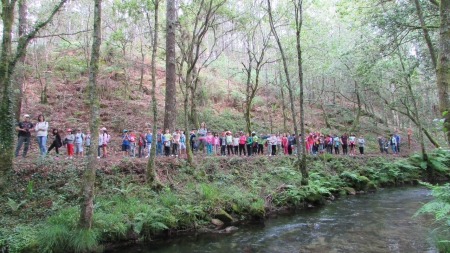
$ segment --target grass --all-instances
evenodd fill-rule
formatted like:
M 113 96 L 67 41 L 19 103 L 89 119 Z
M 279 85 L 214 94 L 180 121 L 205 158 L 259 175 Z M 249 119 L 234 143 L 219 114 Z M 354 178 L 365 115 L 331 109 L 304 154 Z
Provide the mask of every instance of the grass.
M 415 155 L 407 159 L 343 157 L 314 156 L 308 158 L 308 168 L 310 172 L 309 186 L 301 186 L 302 174 L 293 167 L 294 157 L 256 157 L 252 159 L 208 157 L 202 160 L 195 169 L 183 162 L 167 164 L 160 162 L 159 167 L 167 166 L 168 175 L 164 172 L 160 176 L 163 187 L 158 190 L 150 188 L 139 180 L 139 176 L 132 171 L 112 170 L 107 174 L 97 169 L 95 208 L 91 230 L 80 230 L 77 226 L 79 215 L 79 191 L 81 183 L 81 174 L 77 167 L 73 165 L 59 171 L 50 169 L 46 174 L 39 170 L 23 170 L 12 176 L 13 187 L 3 195 L 0 210 L 3 214 L 0 219 L 0 251 L 23 252 L 43 251 L 64 252 L 71 250 L 81 252 L 102 250 L 101 245 L 108 242 L 133 239 L 148 240 L 166 231 L 189 230 L 209 223 L 220 208 L 235 217 L 251 219 L 264 217 L 267 211 L 290 206 L 301 206 L 308 202 L 323 203 L 325 196 L 345 194 L 344 187 L 352 187 L 358 190 L 364 190 L 370 182 L 375 185 L 386 184 L 397 184 L 418 179 L 426 175 L 426 170 L 421 167 L 421 163 Z M 435 163 L 447 164 L 450 160 L 448 155 L 439 153 L 430 155 L 436 159 Z M 439 169 L 435 173 L 441 176 L 447 175 L 447 170 Z M 146 166 L 144 161 L 132 166 Z

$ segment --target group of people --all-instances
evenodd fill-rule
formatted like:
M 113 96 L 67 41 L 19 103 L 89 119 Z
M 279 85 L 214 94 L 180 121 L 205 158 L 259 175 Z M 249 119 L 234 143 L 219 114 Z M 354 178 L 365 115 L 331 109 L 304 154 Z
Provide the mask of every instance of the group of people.
M 305 145 L 306 152 L 311 155 L 327 153 L 332 154 L 340 154 L 354 156 L 358 146 L 359 154 L 364 155 L 365 139 L 361 134 L 358 138 L 353 132 L 349 135 L 325 134 L 317 132 L 310 133 L 304 138 L 300 135 L 285 133 L 257 134 L 253 132 L 245 135 L 243 131 L 233 133 L 227 129 L 221 132 L 213 132 L 207 129 L 204 121 L 199 129 L 193 128 L 189 134 L 189 144 L 195 154 L 201 152 L 208 155 L 215 155 L 228 156 L 232 155 L 247 156 L 265 155 L 272 156 L 284 154 L 286 155 L 297 154 L 297 141 L 301 145 Z M 73 133 L 71 128 L 66 130 L 66 135 L 62 139 L 58 129 L 53 129 L 51 133 L 52 143 L 47 150 L 46 145 L 49 126 L 43 115 L 39 115 L 35 126 L 30 121 L 30 116 L 26 114 L 23 121 L 17 125 L 18 139 L 15 155 L 17 157 L 22 146 L 24 143 L 23 158 L 27 155 L 32 131 L 35 131 L 41 157 L 47 154 L 55 148 L 56 155 L 55 159 L 59 159 L 59 149 L 65 145 L 67 149 L 67 156 L 70 160 L 74 156 L 83 156 L 85 150 L 89 151 L 91 144 L 91 134 L 88 129 L 84 134 L 79 127 Z M 156 142 L 156 156 L 181 156 L 186 155 L 187 139 L 183 130 L 177 129 L 171 133 L 169 129 L 165 129 L 163 133 L 161 128 L 157 128 L 157 135 L 153 138 L 151 129 L 136 133 L 132 130 L 124 129 L 121 136 L 121 151 L 123 156 L 140 157 L 149 157 L 152 141 Z M 396 134 L 385 138 L 379 135 L 378 140 L 381 153 L 389 153 L 389 147 L 395 155 L 400 152 L 400 135 Z M 102 127 L 99 132 L 97 151 L 97 158 L 107 158 L 107 145 L 111 138 L 106 128 Z
M 59 149 L 65 145 L 67 149 L 67 158 L 72 159 L 74 155 L 82 157 L 84 154 L 84 150 L 89 151 L 91 144 L 91 134 L 89 129 L 84 134 L 79 127 L 73 132 L 71 128 L 66 130 L 66 135 L 62 138 L 58 129 L 52 129 L 50 138 L 52 139 L 51 145 L 47 149 L 46 145 L 48 136 L 49 124 L 43 115 L 39 115 L 36 125 L 33 125 L 28 114 L 24 114 L 24 121 L 19 122 L 15 129 L 18 131 L 18 140 L 15 152 L 15 157 L 19 156 L 20 149 L 23 147 L 22 156 L 26 158 L 31 141 L 31 132 L 36 132 L 36 138 L 39 148 L 40 157 L 50 153 L 54 148 L 56 153 L 55 159 L 59 159 Z M 110 140 L 110 136 L 107 132 L 107 129 L 104 127 L 100 129 L 99 136 L 99 140 L 97 152 L 98 154 L 98 158 L 100 158 L 102 149 L 102 157 L 106 158 L 107 152 L 107 144 Z
M 393 154 L 395 155 L 400 153 L 400 144 L 401 136 L 398 134 L 390 134 L 388 137 L 378 136 L 377 140 L 379 145 L 380 152 L 383 154 L 384 152 L 387 154 L 389 154 L 389 148 L 391 148 Z

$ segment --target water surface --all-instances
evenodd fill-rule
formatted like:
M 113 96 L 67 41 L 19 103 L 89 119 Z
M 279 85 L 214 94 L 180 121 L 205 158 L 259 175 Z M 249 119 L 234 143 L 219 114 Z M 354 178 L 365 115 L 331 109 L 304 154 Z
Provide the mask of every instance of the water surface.
M 437 252 L 428 237 L 428 231 L 431 226 L 432 218 L 428 216 L 412 217 L 422 204 L 432 199 L 427 188 L 419 186 L 415 187 L 401 187 L 380 189 L 377 193 L 373 193 L 342 197 L 322 207 L 299 210 L 289 215 L 284 215 L 266 220 L 264 224 L 246 225 L 240 226 L 238 230 L 228 234 L 197 234 L 187 235 L 180 238 L 171 239 L 117 249 L 113 252 L 172 253 L 196 252 L 201 253 L 211 252 L 223 253 L 243 252 L 247 253 L 260 252 L 274 253 L 299 252 Z

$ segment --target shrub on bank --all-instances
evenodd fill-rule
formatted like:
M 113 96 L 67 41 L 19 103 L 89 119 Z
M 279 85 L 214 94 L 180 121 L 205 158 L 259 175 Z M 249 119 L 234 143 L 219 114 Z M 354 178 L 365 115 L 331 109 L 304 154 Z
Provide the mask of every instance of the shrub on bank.
M 18 171 L 13 177 L 13 187 L 5 194 L 4 199 L 9 198 L 17 204 L 8 206 L 4 200 L 0 206 L 2 213 L 0 235 L 0 248 L 12 252 L 28 252 L 32 251 L 49 252 L 71 252 L 102 251 L 104 245 L 108 243 L 129 240 L 148 240 L 158 235 L 169 234 L 174 231 L 186 231 L 201 228 L 216 228 L 210 223 L 212 219 L 220 217 L 224 222 L 254 218 L 259 219 L 281 208 L 302 206 L 307 203 L 321 204 L 337 195 L 359 191 L 374 190 L 376 186 L 409 182 L 427 177 L 426 171 L 415 156 L 407 159 L 392 159 L 392 157 L 352 157 L 320 155 L 308 158 L 310 177 L 308 185 L 301 185 L 302 174 L 293 167 L 295 158 L 285 156 L 268 158 L 264 156 L 248 159 L 236 157 L 228 158 L 208 157 L 198 161 L 198 167 L 191 167 L 182 160 L 166 162 L 158 161 L 158 172 L 162 187 L 157 189 L 149 188 L 142 180 L 142 175 L 145 171 L 146 160 L 125 161 L 128 168 L 122 168 L 122 164 L 115 165 L 113 170 L 97 170 L 95 208 L 91 230 L 81 230 L 76 227 L 79 217 L 79 193 L 82 170 L 70 165 L 65 170 L 57 169 Z M 440 153 L 429 157 L 438 157 L 441 164 L 446 164 L 450 159 L 448 155 Z M 436 176 L 446 176 L 447 169 L 436 170 Z

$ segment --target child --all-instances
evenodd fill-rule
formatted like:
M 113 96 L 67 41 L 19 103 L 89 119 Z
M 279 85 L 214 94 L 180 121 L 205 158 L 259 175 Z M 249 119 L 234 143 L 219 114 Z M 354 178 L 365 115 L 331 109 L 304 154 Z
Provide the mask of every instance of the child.
M 253 146 L 252 148 L 253 139 L 251 135 L 248 135 L 246 138 L 247 154 L 248 157 L 252 156 L 252 152 Z M 254 133 L 255 132 L 251 133 L 254 134 Z
M 145 156 L 144 152 L 145 150 L 146 144 L 146 140 L 144 132 L 143 131 L 139 134 L 138 147 L 139 145 L 138 152 L 138 157 L 140 158 Z
M 234 154 L 233 145 L 233 137 L 230 131 L 226 131 L 226 137 L 227 153 L 228 155 L 233 154 Z
M 277 138 L 275 134 L 271 134 L 268 140 L 269 142 L 269 146 L 271 146 L 271 154 L 270 152 L 269 156 L 275 156 L 277 152 Z
M 340 139 L 338 135 L 336 135 L 333 140 L 334 144 L 335 154 L 339 154 L 340 152 L 339 148 L 340 144 L 341 144 Z
M 85 154 L 88 155 L 90 150 L 91 138 L 90 130 L 86 130 L 85 141 L 85 146 L 86 150 Z
M 107 156 L 107 144 L 110 140 L 110 135 L 107 133 L 107 129 L 104 127 L 103 126 L 100 130 L 102 131 L 101 136 L 101 143 L 99 139 L 99 145 L 100 145 L 103 152 L 103 154 L 102 158 L 106 158 Z M 96 158 L 100 158 L 100 146 L 98 149 L 98 157 Z
M 73 145 L 75 138 L 76 137 L 72 134 L 72 130 L 70 129 L 71 128 L 67 129 L 67 133 L 68 132 L 64 139 L 64 140 L 67 145 L 67 154 L 69 159 L 72 159 L 73 157 Z
M 359 139 L 358 138 L 358 142 L 359 150 L 361 155 L 364 155 L 364 147 L 365 141 L 362 135 L 361 135 Z
M 77 128 L 77 131 L 75 135 L 74 134 L 75 138 L 74 144 L 75 148 L 75 155 L 78 156 L 83 156 L 83 142 L 85 139 L 85 135 L 82 133 L 80 128 Z
M 184 154 L 186 154 L 186 137 L 183 130 L 181 130 L 180 133 L 180 147 L 179 151 L 180 157 Z
M 239 136 L 236 132 L 233 138 L 233 140 L 234 154 L 237 155 L 238 155 L 239 145 Z
M 157 141 L 156 145 L 156 156 L 160 155 L 164 155 L 163 154 L 164 136 L 160 127 L 157 128 L 156 141 Z
M 53 135 L 53 139 L 54 139 L 50 147 L 48 148 L 47 153 L 48 154 L 54 148 L 55 148 L 56 154 L 55 160 L 59 159 L 59 149 L 62 145 L 62 143 L 61 138 L 57 129 L 53 129 L 52 133 Z
M 170 150 L 172 138 L 172 136 L 169 132 L 169 130 L 168 127 L 165 131 L 164 138 L 164 152 L 165 156 L 170 156 L 170 151 L 172 150 Z
M 239 144 L 239 154 L 241 157 L 243 152 L 244 156 L 246 156 L 246 151 L 245 147 L 246 143 L 246 137 L 243 132 L 244 131 L 240 131 Z
M 214 139 L 214 138 L 211 133 L 212 132 L 208 131 L 206 137 L 205 137 L 207 153 L 208 155 L 212 153 L 212 147 Z
M 137 138 L 132 129 L 131 131 L 130 129 L 129 134 L 129 143 L 130 151 L 129 153 L 131 157 L 135 157 L 136 146 L 136 142 Z
M 189 140 L 190 146 L 192 150 L 193 154 L 196 150 L 197 152 L 198 145 L 195 139 L 197 137 L 195 133 L 196 129 L 194 128 L 192 128 L 189 136 L 190 139 Z
M 172 141 L 173 139 L 172 147 L 172 156 L 178 157 L 179 150 L 178 152 L 180 141 L 181 136 L 180 133 L 180 129 L 176 129 L 176 130 L 172 135 Z
M 258 151 L 258 143 L 259 139 L 255 132 L 252 132 L 252 152 L 253 156 L 256 156 Z
M 348 139 L 349 139 L 350 151 L 350 156 L 354 156 L 355 152 L 356 137 L 354 133 L 351 133 Z
M 150 127 L 149 129 L 148 127 L 147 132 L 145 136 L 146 144 L 147 154 L 145 158 L 148 158 L 150 155 L 152 139 L 152 133 Z
M 226 150 L 227 143 L 226 142 L 226 136 L 225 131 L 221 133 L 221 136 L 219 140 L 220 142 L 221 150 L 220 148 L 221 152 L 221 156 L 226 156 L 225 150 Z
M 220 147 L 220 140 L 219 136 L 217 132 L 215 132 L 214 135 L 213 144 L 213 148 L 215 155 L 218 155 L 218 151 Z
M 123 130 L 122 141 L 122 152 L 124 158 L 127 154 L 129 150 L 129 137 L 128 130 L 126 129 Z

